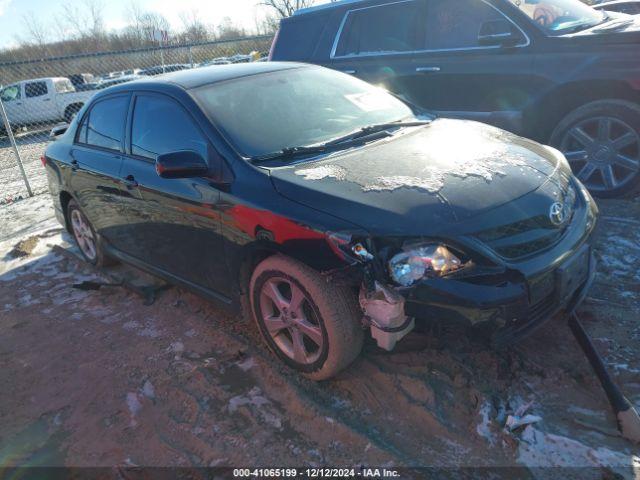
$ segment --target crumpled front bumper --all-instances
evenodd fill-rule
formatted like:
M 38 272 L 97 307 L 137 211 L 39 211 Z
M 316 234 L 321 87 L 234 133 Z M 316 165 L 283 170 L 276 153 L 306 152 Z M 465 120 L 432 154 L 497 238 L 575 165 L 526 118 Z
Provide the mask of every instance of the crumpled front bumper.
M 585 243 L 575 255 L 546 274 L 551 279 L 551 283 L 546 289 L 548 293 L 535 297 L 531 287 L 533 279 L 509 280 L 491 285 L 483 285 L 460 280 L 441 278 L 428 279 L 405 292 L 406 299 L 405 310 L 406 315 L 418 319 L 426 319 L 461 323 L 466 325 L 489 326 L 493 332 L 492 340 L 496 347 L 504 347 L 521 340 L 556 315 L 563 313 L 572 313 L 585 298 L 594 279 L 596 271 L 596 261 L 589 243 Z M 560 283 L 567 283 L 567 276 L 562 269 L 576 257 L 583 254 L 589 263 L 580 268 L 580 283 L 569 290 Z

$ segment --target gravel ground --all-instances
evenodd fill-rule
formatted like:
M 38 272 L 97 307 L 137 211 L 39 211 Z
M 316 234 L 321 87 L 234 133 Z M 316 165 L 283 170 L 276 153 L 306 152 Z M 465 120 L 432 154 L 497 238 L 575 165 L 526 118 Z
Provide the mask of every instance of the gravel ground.
M 55 221 L 47 194 L 0 207 L 0 439 L 0 456 L 4 466 L 37 465 L 98 466 L 236 466 L 349 465 L 459 467 L 501 467 L 478 474 L 487 478 L 510 478 L 514 472 L 503 467 L 526 467 L 521 478 L 640 478 L 640 450 L 618 436 L 606 398 L 562 319 L 556 319 L 514 349 L 495 353 L 453 329 L 409 335 L 391 355 L 368 343 L 360 360 L 332 382 L 311 383 L 282 366 L 263 346 L 251 322 L 227 314 L 197 296 L 177 288 L 167 289 L 151 307 L 135 294 L 117 287 L 85 292 L 72 287 L 81 281 L 101 279 L 103 274 L 78 261 L 69 237 Z M 597 250 L 600 266 L 597 282 L 579 314 L 625 394 L 640 407 L 640 307 L 640 201 L 610 201 L 601 203 L 603 217 Z M 526 414 L 535 415 L 533 424 L 510 432 L 505 426 L 508 417 Z M 123 270 L 137 278 L 144 278 L 128 268 Z M 538 467 L 566 467 L 563 471 Z
M 46 175 L 42 166 L 40 159 L 47 145 L 46 132 L 30 132 L 16 135 L 16 140 L 21 158 L 32 190 L 35 194 L 46 192 L 47 188 Z M 27 197 L 28 193 L 13 150 L 7 139 L 4 137 L 0 139 L 0 205 L 11 202 L 21 197 Z

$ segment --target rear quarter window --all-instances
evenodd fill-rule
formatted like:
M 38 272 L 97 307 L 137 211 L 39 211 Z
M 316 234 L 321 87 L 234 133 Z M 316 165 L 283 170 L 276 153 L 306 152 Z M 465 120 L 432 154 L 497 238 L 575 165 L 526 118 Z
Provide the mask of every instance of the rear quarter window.
M 281 28 L 277 38 L 273 53 L 273 60 L 302 61 L 311 59 L 313 56 L 320 40 L 325 27 L 329 19 L 329 15 L 324 13 L 320 14 L 315 14 L 303 15 L 290 17 L 282 21 Z

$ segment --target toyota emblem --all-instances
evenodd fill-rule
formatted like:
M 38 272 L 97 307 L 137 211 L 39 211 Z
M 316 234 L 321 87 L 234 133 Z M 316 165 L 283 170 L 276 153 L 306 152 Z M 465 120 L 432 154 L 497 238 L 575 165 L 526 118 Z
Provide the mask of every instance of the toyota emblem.
M 549 217 L 552 224 L 557 226 L 561 226 L 566 222 L 568 218 L 568 214 L 566 206 L 562 203 L 556 202 L 551 205 L 549 213 Z

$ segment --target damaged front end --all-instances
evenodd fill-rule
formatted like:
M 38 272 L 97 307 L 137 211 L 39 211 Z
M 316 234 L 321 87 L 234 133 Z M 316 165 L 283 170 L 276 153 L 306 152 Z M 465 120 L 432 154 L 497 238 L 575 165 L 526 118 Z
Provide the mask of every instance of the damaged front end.
M 340 233 L 341 234 L 330 234 L 329 239 L 336 253 L 349 263 L 349 267 L 360 269 L 361 277 L 361 283 L 359 295 L 359 303 L 363 313 L 363 325 L 369 327 L 372 336 L 380 348 L 390 351 L 394 349 L 397 342 L 413 330 L 415 326 L 415 320 L 405 314 L 405 299 L 396 288 L 384 282 L 384 269 L 373 243 L 369 238 L 364 242 L 353 242 L 353 235 Z M 365 247 L 362 243 L 367 243 L 369 248 Z

